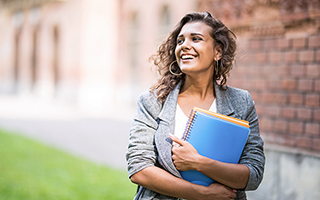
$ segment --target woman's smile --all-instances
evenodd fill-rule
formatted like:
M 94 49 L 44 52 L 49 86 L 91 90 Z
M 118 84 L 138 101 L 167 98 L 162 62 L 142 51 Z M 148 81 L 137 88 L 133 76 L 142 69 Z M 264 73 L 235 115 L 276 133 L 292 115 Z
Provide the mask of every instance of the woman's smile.
M 181 60 L 182 62 L 186 62 L 193 61 L 196 57 L 197 59 L 197 55 L 190 54 L 184 53 L 182 53 L 181 56 Z

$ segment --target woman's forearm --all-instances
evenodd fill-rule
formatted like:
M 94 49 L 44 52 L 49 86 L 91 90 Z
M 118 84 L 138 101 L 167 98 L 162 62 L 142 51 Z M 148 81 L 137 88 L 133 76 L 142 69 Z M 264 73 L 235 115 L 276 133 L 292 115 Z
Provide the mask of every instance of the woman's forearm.
M 225 186 L 218 183 L 213 183 L 207 187 L 191 183 L 182 179 L 176 177 L 167 172 L 162 169 L 157 167 L 152 166 L 146 168 L 135 174 L 131 177 L 131 181 L 144 187 L 164 195 L 180 198 L 191 200 L 195 200 L 220 199 L 222 200 L 227 199 L 234 199 L 236 196 L 236 191 L 230 188 Z
M 248 167 L 244 165 L 240 164 L 235 164 L 225 163 L 210 159 L 203 156 L 200 156 L 196 165 L 195 170 L 199 171 L 204 174 L 212 178 L 218 182 L 232 188 L 237 189 L 244 189 L 246 186 L 249 178 L 250 172 Z
M 174 176 L 158 167 L 152 166 L 146 168 L 135 174 L 130 178 L 132 182 L 149 189 L 154 191 L 165 195 L 179 198 L 194 199 L 199 199 L 198 197 L 201 191 L 201 187 Z

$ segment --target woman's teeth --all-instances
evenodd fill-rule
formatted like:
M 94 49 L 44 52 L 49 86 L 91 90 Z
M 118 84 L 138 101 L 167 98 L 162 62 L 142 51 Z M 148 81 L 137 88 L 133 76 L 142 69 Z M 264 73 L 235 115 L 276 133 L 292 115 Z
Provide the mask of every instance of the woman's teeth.
M 184 55 L 180 58 L 185 59 L 191 59 L 195 58 L 195 56 L 191 55 Z

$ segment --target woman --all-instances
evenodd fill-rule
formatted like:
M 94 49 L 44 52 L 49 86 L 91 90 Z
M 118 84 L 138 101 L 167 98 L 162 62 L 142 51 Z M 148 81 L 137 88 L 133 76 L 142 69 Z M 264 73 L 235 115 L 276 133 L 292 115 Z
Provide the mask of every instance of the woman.
M 259 134 L 258 119 L 251 96 L 247 91 L 226 86 L 227 77 L 232 67 L 236 49 L 235 36 L 228 28 L 208 12 L 202 13 L 193 13 L 185 15 L 164 43 L 159 48 L 158 54 L 152 57 L 155 64 L 163 74 L 160 80 L 147 92 L 141 95 L 138 103 L 138 107 L 133 125 L 130 131 L 129 144 L 126 156 L 128 165 L 129 176 L 132 182 L 139 185 L 135 199 L 246 199 L 245 190 L 255 190 L 259 185 L 262 179 L 264 168 L 263 142 Z M 198 107 L 245 120 L 250 122 L 250 134 L 238 164 L 223 163 L 218 161 L 203 157 L 188 143 L 180 139 L 189 114 L 194 107 Z M 197 170 L 217 181 L 207 187 L 191 183 L 182 179 L 179 170 Z M 173 142 L 179 144 L 171 146 Z

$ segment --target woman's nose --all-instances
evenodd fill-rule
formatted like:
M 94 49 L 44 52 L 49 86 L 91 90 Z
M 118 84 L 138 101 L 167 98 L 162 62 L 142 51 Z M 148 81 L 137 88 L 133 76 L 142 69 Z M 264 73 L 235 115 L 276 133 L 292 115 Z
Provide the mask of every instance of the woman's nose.
M 181 46 L 181 49 L 184 50 L 190 50 L 191 46 L 189 41 L 187 40 L 185 40 Z

